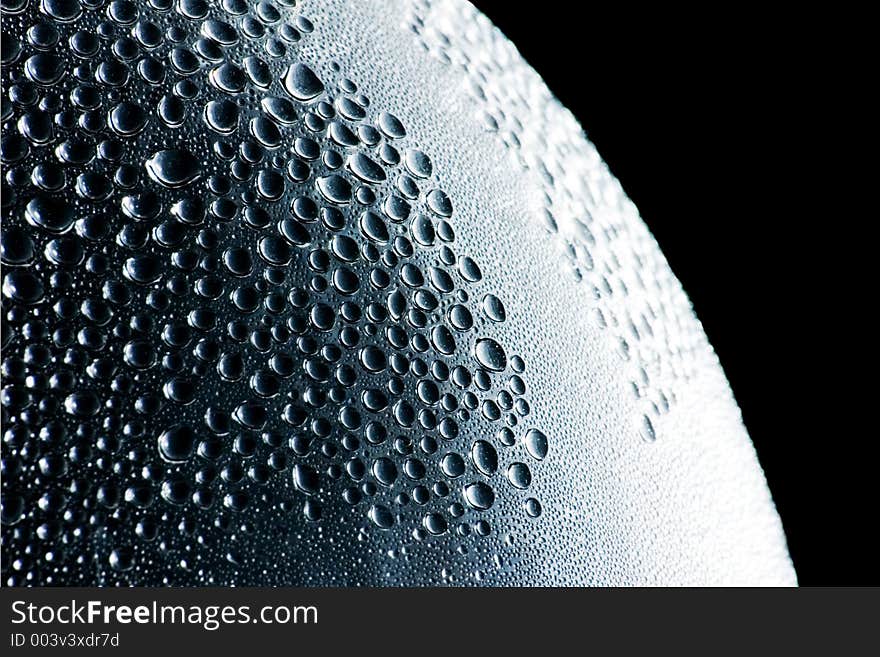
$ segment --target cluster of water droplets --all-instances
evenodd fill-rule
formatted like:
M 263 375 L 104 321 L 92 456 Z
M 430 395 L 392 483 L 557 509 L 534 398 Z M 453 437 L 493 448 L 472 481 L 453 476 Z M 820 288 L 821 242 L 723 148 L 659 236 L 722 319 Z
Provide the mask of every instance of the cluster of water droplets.
M 419 569 L 414 547 L 433 542 L 442 553 L 442 581 L 503 566 L 500 551 L 516 543 L 509 527 L 541 517 L 542 505 L 529 491 L 549 450 L 548 436 L 531 424 L 525 361 L 499 340 L 495 327 L 507 320 L 504 303 L 474 259 L 456 249 L 454 205 L 427 150 L 388 108 L 377 107 L 337 63 L 302 55 L 315 25 L 287 0 L 147 0 L 3 0 L 2 239 L 3 578 L 7 584 L 103 584 L 358 583 L 357 565 L 375 558 Z
M 680 390 L 697 376 L 699 357 L 705 352 L 706 339 L 693 317 L 692 307 L 634 206 L 620 187 L 574 117 L 552 95 L 536 72 L 522 59 L 514 45 L 469 3 L 426 0 L 414 0 L 408 21 L 409 28 L 420 37 L 423 47 L 439 60 L 462 71 L 467 81 L 465 88 L 478 109 L 475 118 L 507 147 L 513 164 L 534 173 L 543 187 L 544 203 L 542 218 L 564 274 L 589 287 L 593 316 L 583 318 L 606 331 L 629 372 L 631 388 L 643 413 L 634 420 L 634 431 L 650 443 L 656 440 L 659 420 L 670 411 Z

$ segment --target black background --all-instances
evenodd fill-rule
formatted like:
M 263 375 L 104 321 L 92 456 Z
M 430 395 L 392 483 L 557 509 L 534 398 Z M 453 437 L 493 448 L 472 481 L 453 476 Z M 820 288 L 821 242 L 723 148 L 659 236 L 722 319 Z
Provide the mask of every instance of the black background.
M 856 159 L 861 138 L 846 94 L 851 85 L 864 85 L 850 64 L 856 56 L 829 39 L 839 28 L 829 17 L 759 11 L 709 15 L 699 12 L 646 12 L 640 5 L 613 9 L 592 2 L 537 6 L 532 3 L 474 2 L 516 45 L 558 98 L 578 117 L 589 137 L 638 207 L 688 294 L 730 380 L 784 524 L 801 585 L 880 584 L 876 541 L 878 449 L 876 423 L 858 423 L 856 414 L 873 405 L 869 359 L 873 357 L 873 294 L 857 290 L 868 275 L 857 251 L 876 215 L 858 206 L 861 165 Z

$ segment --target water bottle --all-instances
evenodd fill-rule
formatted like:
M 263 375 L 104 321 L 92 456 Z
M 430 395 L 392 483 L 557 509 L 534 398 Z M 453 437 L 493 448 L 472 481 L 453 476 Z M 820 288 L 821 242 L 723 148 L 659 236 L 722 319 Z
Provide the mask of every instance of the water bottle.
M 688 299 L 634 206 L 572 117 L 501 32 L 463 0 L 302 0 L 3 0 L 2 5 L 2 559 L 6 585 L 504 586 L 509 585 L 792 585 L 796 581 L 778 516 L 725 376 Z

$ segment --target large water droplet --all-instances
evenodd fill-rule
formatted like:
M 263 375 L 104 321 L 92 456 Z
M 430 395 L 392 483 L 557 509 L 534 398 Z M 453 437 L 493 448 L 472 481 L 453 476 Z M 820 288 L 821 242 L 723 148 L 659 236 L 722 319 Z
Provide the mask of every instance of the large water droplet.
M 467 485 L 464 489 L 464 495 L 466 500 L 471 507 L 480 510 L 484 510 L 488 509 L 494 504 L 495 498 L 495 494 L 492 488 L 487 484 L 483 482 L 475 482 Z
M 394 524 L 394 517 L 390 510 L 386 506 L 379 504 L 375 504 L 371 508 L 368 514 L 373 523 L 381 529 L 390 529 Z
M 502 371 L 506 368 L 507 362 L 506 354 L 500 344 L 496 341 L 490 338 L 482 338 L 476 341 L 474 348 L 474 355 L 478 362 L 484 367 L 493 371 Z
M 295 486 L 301 491 L 309 495 L 317 493 L 320 485 L 318 476 L 316 471 L 307 465 L 299 464 L 294 466 L 292 474 Z
M 73 209 L 62 198 L 39 196 L 29 201 L 25 209 L 25 217 L 28 222 L 33 225 L 54 233 L 64 233 L 71 227 L 74 221 Z
M 178 424 L 162 433 L 158 439 L 158 448 L 159 452 L 164 459 L 171 462 L 183 462 L 189 459 L 193 454 L 197 441 L 197 436 L 190 426 L 183 424 Z
M 538 460 L 542 460 L 546 457 L 548 450 L 548 439 L 544 433 L 537 429 L 530 429 L 526 434 L 524 442 L 527 450 L 532 457 Z
M 528 488 L 531 482 L 531 472 L 526 464 L 519 462 L 515 462 L 508 467 L 507 474 L 508 479 L 513 486 L 519 489 L 524 489 Z
M 301 101 L 308 101 L 316 97 L 322 93 L 324 89 L 324 85 L 311 68 L 301 63 L 291 64 L 288 69 L 283 80 L 283 85 L 286 91 L 293 97 Z
M 146 169 L 153 180 L 168 188 L 179 188 L 191 184 L 200 176 L 200 167 L 199 162 L 193 154 L 183 149 L 177 150 L 168 149 L 156 152 L 152 157 L 145 162 Z
M 498 469 L 498 457 L 497 452 L 491 444 L 484 440 L 478 440 L 473 443 L 471 453 L 471 457 L 474 464 L 480 472 L 488 476 L 492 475 Z

